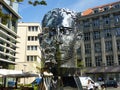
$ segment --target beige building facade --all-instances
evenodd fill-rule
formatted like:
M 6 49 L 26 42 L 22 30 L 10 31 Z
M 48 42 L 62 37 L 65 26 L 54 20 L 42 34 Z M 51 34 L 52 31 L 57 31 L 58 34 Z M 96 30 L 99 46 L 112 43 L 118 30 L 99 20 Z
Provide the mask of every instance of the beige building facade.
M 18 59 L 16 59 L 16 62 L 17 64 L 15 69 L 18 70 L 23 70 L 23 72 L 27 72 L 36 74 L 40 74 L 41 64 L 41 52 L 39 43 L 38 34 L 42 32 L 42 31 L 41 27 L 39 23 L 18 23 L 18 32 L 17 34 L 21 37 L 17 39 L 19 42 L 17 45 L 19 48 L 16 49 L 18 53 L 17 52 L 16 57 L 18 57 Z M 27 79 L 23 82 L 22 80 L 21 83 L 29 83 L 30 81 L 31 80 Z
M 84 35 L 84 39 L 83 46 L 85 46 L 81 48 L 81 52 L 82 54 L 81 56 L 84 63 L 85 70 L 87 75 L 90 75 L 91 77 L 95 77 L 95 80 L 97 80 L 100 78 L 104 79 L 102 80 L 114 79 L 118 81 L 120 81 L 120 1 L 116 2 L 93 8 L 91 8 L 81 13 L 81 14 L 82 15 L 77 18 L 79 23 L 79 28 L 83 34 Z

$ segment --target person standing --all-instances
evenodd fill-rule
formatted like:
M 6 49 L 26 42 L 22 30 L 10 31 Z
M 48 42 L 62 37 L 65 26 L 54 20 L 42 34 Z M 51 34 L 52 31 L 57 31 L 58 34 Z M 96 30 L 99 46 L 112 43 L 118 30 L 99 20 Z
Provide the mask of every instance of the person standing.
M 88 89 L 89 90 L 93 90 L 94 89 L 94 85 L 89 78 L 88 83 L 87 87 Z

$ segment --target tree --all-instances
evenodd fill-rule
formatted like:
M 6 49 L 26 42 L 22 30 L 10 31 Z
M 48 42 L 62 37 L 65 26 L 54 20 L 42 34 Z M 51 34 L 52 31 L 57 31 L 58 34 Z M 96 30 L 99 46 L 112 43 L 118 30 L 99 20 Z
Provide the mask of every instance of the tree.
M 28 0 L 28 3 L 34 6 L 39 5 L 47 5 L 46 1 L 44 0 L 35 0 L 31 1 L 33 0 Z M 10 0 L 11 2 L 15 2 L 15 1 L 19 2 L 23 2 L 25 0 Z

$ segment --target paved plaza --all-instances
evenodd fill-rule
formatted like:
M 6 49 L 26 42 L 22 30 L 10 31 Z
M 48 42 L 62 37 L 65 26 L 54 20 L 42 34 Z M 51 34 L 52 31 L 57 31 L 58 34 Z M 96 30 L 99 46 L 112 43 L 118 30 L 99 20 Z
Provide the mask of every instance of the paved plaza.
M 116 88 L 109 87 L 109 88 L 104 89 L 106 90 L 120 90 L 120 87 Z M 68 87 L 64 87 L 64 90 L 77 90 L 79 89 Z
M 112 88 L 107 88 L 104 90 L 120 90 L 120 87 L 116 88 L 114 88 L 110 87 Z

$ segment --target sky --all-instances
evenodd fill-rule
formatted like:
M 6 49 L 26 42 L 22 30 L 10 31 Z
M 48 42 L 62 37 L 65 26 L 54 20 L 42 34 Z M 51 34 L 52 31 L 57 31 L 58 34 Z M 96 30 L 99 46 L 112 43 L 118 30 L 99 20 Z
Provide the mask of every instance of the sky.
M 45 14 L 46 14 L 51 10 L 55 8 L 67 8 L 73 11 L 77 12 L 81 12 L 89 8 L 91 8 L 102 5 L 118 1 L 120 1 L 120 0 L 46 0 L 47 4 L 47 6 L 40 5 L 36 6 L 33 6 L 28 4 L 28 0 L 24 0 L 24 2 L 20 3 L 19 4 L 19 12 L 18 12 L 22 18 L 21 17 L 20 22 L 37 22 L 41 24 L 43 18 Z

